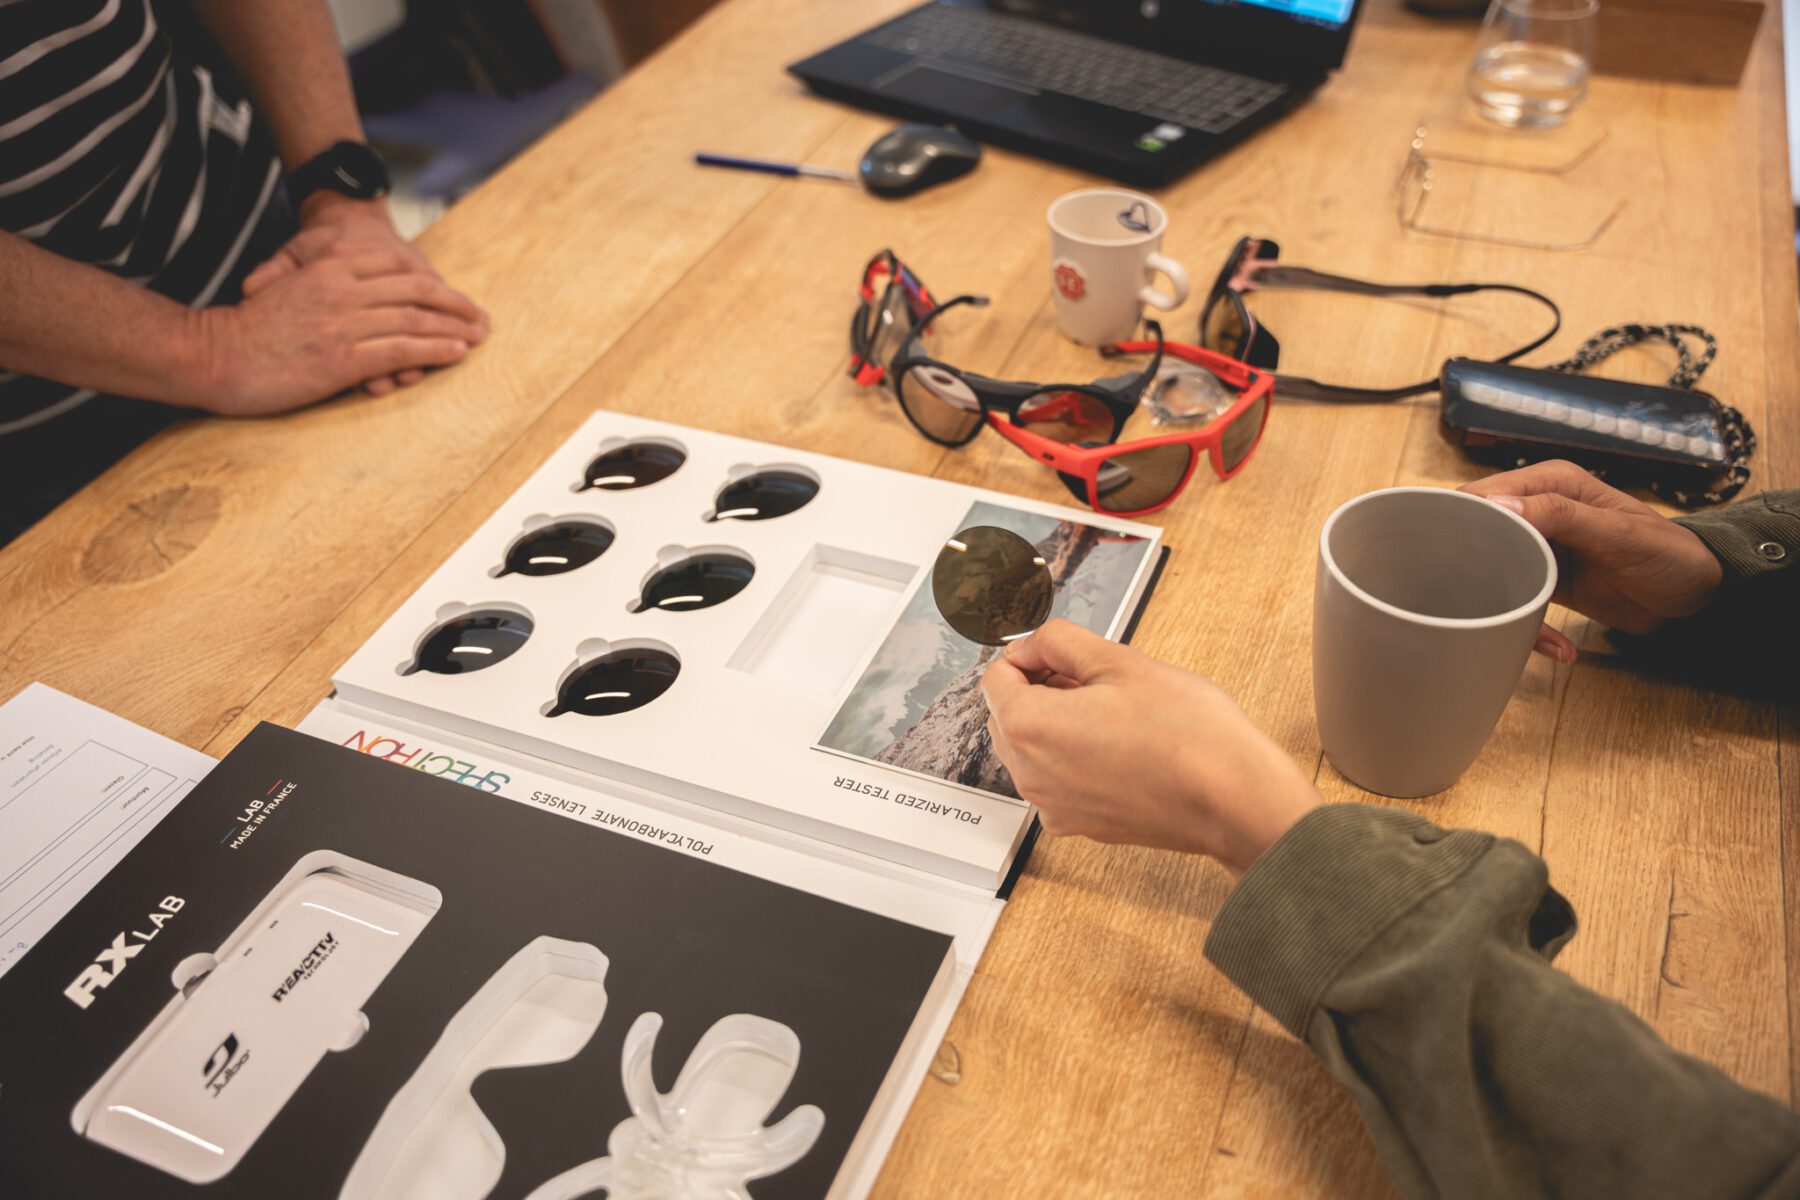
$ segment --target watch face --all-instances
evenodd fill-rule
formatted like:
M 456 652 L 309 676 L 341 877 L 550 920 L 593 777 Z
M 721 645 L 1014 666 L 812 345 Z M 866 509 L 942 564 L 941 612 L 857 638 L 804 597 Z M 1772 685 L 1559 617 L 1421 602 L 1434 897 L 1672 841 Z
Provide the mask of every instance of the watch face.
M 366 144 L 342 140 L 326 151 L 300 172 L 297 177 L 305 176 L 306 192 L 322 188 L 358 199 L 368 199 L 384 195 L 389 191 L 390 180 L 386 166 L 379 154 Z

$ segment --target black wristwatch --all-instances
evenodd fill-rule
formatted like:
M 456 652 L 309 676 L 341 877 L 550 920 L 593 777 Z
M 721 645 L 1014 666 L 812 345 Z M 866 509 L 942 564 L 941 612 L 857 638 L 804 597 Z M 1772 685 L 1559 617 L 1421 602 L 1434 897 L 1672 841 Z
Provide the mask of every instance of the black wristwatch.
M 315 191 L 325 189 L 356 199 L 369 199 L 385 196 L 390 188 L 389 172 L 381 156 L 368 144 L 345 140 L 338 142 L 293 172 L 288 179 L 289 198 L 296 208 Z

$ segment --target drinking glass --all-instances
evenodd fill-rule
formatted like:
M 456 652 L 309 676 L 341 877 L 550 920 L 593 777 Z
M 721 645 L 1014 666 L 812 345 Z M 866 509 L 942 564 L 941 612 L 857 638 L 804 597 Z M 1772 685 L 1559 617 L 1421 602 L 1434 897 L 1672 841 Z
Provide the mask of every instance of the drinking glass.
M 1506 127 L 1540 129 L 1559 125 L 1585 96 L 1592 59 L 1598 0 L 1492 0 L 1483 23 L 1468 78 L 1469 91 L 1480 114 Z

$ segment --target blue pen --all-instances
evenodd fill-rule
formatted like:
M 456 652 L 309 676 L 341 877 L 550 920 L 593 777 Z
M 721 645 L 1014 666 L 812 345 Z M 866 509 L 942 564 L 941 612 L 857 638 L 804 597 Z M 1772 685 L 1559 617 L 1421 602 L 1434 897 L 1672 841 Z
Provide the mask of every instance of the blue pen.
M 804 164 L 794 164 L 747 158 L 706 153 L 695 153 L 694 160 L 697 164 L 776 174 L 786 176 L 798 176 L 822 178 L 843 182 L 855 182 L 855 177 L 848 172 L 833 168 Z

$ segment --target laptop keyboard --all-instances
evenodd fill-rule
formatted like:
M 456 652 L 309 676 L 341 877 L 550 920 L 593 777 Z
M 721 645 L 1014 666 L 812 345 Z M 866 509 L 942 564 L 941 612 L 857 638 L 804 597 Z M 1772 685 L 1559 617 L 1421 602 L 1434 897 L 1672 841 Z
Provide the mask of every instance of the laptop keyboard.
M 1286 85 L 1206 66 L 1027 19 L 935 3 L 863 36 L 859 41 L 908 54 L 951 69 L 962 67 L 979 77 L 983 74 L 1143 115 L 1209 133 L 1222 133 L 1286 93 Z

